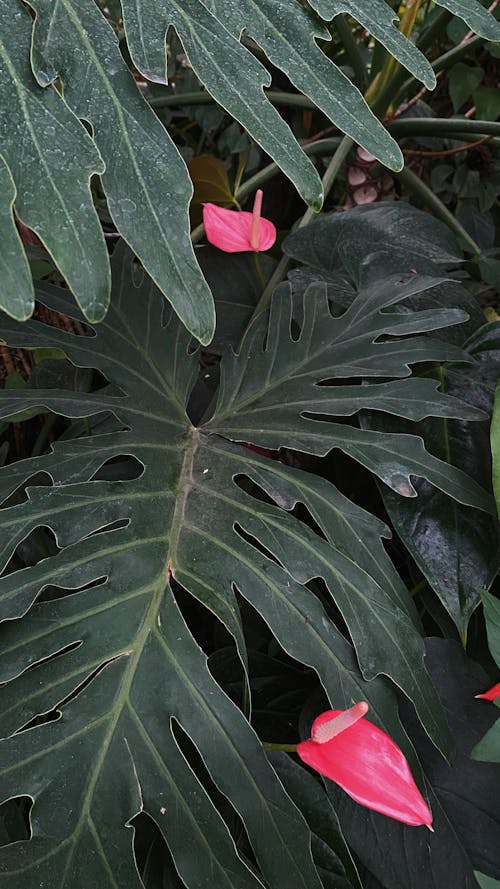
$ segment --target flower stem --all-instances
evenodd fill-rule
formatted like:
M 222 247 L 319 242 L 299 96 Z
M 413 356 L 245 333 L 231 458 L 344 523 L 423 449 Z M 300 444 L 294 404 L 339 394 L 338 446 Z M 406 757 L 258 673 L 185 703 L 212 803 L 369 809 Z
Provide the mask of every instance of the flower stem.
M 262 747 L 266 750 L 276 750 L 284 752 L 296 752 L 297 745 L 272 743 L 263 742 Z
M 261 264 L 258 251 L 253 252 L 255 266 L 260 285 L 261 285 L 262 291 L 265 291 L 266 283 Z

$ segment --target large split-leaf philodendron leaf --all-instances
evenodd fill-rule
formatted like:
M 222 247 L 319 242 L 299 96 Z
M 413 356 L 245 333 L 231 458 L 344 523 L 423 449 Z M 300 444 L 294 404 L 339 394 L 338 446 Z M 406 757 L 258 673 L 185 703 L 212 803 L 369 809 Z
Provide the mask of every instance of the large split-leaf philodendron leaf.
M 463 358 L 461 351 L 413 334 L 462 319 L 455 311 L 395 314 L 386 308 L 432 282 L 417 278 L 362 292 L 342 318 L 329 317 L 323 292 L 310 291 L 300 338 L 291 338 L 289 293 L 278 295 L 265 332 L 262 320 L 253 326 L 240 356 L 224 358 L 223 391 L 212 423 L 194 429 L 185 407 L 197 372 L 197 356 L 188 349 L 190 339 L 173 314 L 164 326 L 164 300 L 147 277 L 137 281 L 130 254 L 119 246 L 113 258 L 114 290 L 107 318 L 87 335 L 76 335 L 35 320 L 20 324 L 4 317 L 0 337 L 14 346 L 58 348 L 77 366 L 97 368 L 109 383 L 91 393 L 46 389 L 1 392 L 1 414 L 6 418 L 36 405 L 71 418 L 113 414 L 117 423 L 107 431 L 59 441 L 50 453 L 5 466 L 0 472 L 2 564 L 7 567 L 0 578 L 0 709 L 4 739 L 0 744 L 1 798 L 32 797 L 31 838 L 4 847 L 0 869 L 0 887 L 10 888 L 16 879 L 27 889 L 48 885 L 129 889 L 141 886 L 133 855 L 130 819 L 143 810 L 157 822 L 187 889 L 211 884 L 246 889 L 264 884 L 274 889 L 321 889 L 311 853 L 309 828 L 278 779 L 248 721 L 217 684 L 175 601 L 180 584 L 216 615 L 234 637 L 243 665 L 247 661 L 237 596 L 245 597 L 266 621 L 279 643 L 293 658 L 314 668 L 333 705 L 344 706 L 361 699 L 369 701 L 372 719 L 390 733 L 412 759 L 412 752 L 400 723 L 394 683 L 410 698 L 429 737 L 446 753 L 450 750 L 446 720 L 427 672 L 415 608 L 381 544 L 387 529 L 321 478 L 264 457 L 230 439 L 240 412 L 245 435 L 276 445 L 309 446 L 322 454 L 338 445 L 411 494 L 401 480 L 422 473 L 468 503 L 489 510 L 489 498 L 461 472 L 433 459 L 411 435 L 402 441 L 392 474 L 382 469 L 380 446 L 356 427 L 328 422 L 328 415 L 351 414 L 366 406 L 400 410 L 416 394 L 419 413 L 472 417 L 478 412 L 408 377 L 408 361 Z M 255 856 L 257 870 L 239 855 L 207 785 L 188 764 L 181 729 L 199 750 L 212 781 L 239 814 Z M 18 571 L 10 556 L 40 526 L 52 529 L 58 552 Z M 129 455 L 142 467 L 142 474 L 127 480 L 106 480 L 108 461 Z M 44 285 L 39 296 L 51 309 L 72 314 L 69 292 Z M 315 589 L 319 577 L 338 608 L 351 638 L 346 638 L 326 611 Z M 353 377 L 383 374 L 387 382 L 353 386 Z M 283 416 L 265 408 L 274 391 L 284 400 Z M 303 503 L 310 518 L 298 518 L 292 508 Z M 300 419 L 320 411 L 321 420 Z

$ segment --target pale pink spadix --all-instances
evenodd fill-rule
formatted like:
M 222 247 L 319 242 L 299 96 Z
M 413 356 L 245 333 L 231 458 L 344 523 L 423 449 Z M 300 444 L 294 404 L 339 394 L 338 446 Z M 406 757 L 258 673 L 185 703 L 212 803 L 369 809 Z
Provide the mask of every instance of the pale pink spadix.
M 327 742 L 354 724 L 367 713 L 369 708 L 367 702 L 360 702 L 349 709 L 340 713 L 340 715 L 334 717 L 329 721 L 322 722 L 318 725 L 319 720 L 316 720 L 311 731 L 311 739 L 317 743 L 322 744 Z
M 208 242 L 226 252 L 262 252 L 272 247 L 276 239 L 276 229 L 273 223 L 261 216 L 263 192 L 260 188 L 256 193 L 252 212 L 226 209 L 211 203 L 203 204 L 203 222 Z
M 346 711 L 332 710 L 324 712 L 314 721 L 311 731 L 311 738 L 297 745 L 297 755 L 308 765 L 337 784 L 358 803 L 408 825 L 425 825 L 432 831 L 432 815 L 415 783 L 404 754 L 386 733 L 363 717 L 369 708 L 364 701 Z

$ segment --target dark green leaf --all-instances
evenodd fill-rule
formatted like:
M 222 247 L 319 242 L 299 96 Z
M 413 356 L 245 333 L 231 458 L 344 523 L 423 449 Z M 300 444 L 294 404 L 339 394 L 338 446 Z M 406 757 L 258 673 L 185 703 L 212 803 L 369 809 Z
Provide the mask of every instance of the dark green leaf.
M 413 270 L 423 275 L 438 274 L 461 261 L 462 255 L 454 236 L 444 223 L 406 203 L 378 202 L 374 204 L 357 207 L 348 213 L 335 213 L 322 215 L 312 224 L 288 236 L 282 248 L 288 255 L 314 268 L 326 276 L 342 266 L 350 273 L 356 284 L 395 273 L 407 274 Z
M 475 67 L 459 62 L 450 69 L 449 76 L 449 89 L 454 111 L 456 112 L 461 108 L 465 101 L 471 97 L 473 92 L 480 84 L 484 76 L 484 70 L 479 67 Z
M 109 300 L 109 266 L 105 243 L 90 193 L 90 176 L 104 171 L 104 164 L 94 144 L 54 88 L 43 90 L 34 79 L 29 64 L 31 37 L 31 18 L 18 0 L 0 0 L 0 126 L 2 155 L 0 159 L 1 199 L 0 221 L 3 247 L 3 260 L 9 268 L 3 271 L 0 288 L 0 305 L 13 316 L 21 320 L 29 316 L 33 309 L 33 293 L 26 261 L 23 256 L 11 213 L 13 200 L 18 217 L 40 237 L 72 289 L 79 304 L 92 321 L 100 320 L 106 312 Z
M 268 756 L 287 791 L 306 819 L 313 833 L 332 853 L 329 870 L 333 877 L 332 885 L 341 889 L 361 888 L 359 876 L 341 830 L 336 812 L 320 781 L 303 768 L 299 763 L 282 753 L 269 752 Z
M 33 40 L 33 64 L 38 81 L 45 85 L 59 78 L 64 85 L 65 100 L 77 116 L 91 122 L 95 142 L 106 165 L 102 178 L 111 216 L 120 232 L 137 254 L 148 272 L 169 300 L 184 324 L 202 343 L 208 343 L 213 335 L 215 323 L 213 301 L 195 260 L 188 233 L 188 207 L 193 190 L 187 171 L 171 139 L 140 93 L 121 55 L 116 37 L 93 2 L 74 3 L 66 0 L 54 4 L 45 0 L 33 0 L 32 5 L 37 14 Z

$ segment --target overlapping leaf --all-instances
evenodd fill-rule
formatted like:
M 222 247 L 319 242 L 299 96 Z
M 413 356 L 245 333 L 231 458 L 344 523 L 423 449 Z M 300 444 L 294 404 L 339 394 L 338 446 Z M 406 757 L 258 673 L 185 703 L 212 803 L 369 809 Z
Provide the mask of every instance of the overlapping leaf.
M 285 127 L 263 98 L 261 87 L 270 83 L 266 70 L 236 46 L 237 40 L 244 31 L 256 41 L 275 65 L 285 71 L 292 82 L 312 99 L 338 126 L 389 166 L 399 168 L 402 164 L 402 156 L 397 145 L 388 138 L 359 93 L 342 73 L 318 49 L 315 39 L 329 36 L 323 25 L 311 15 L 310 9 L 298 0 L 251 0 L 224 2 L 220 0 L 190 0 L 181 4 L 173 0 L 163 0 L 160 4 L 147 0 L 124 0 L 123 7 L 128 42 L 135 62 L 145 76 L 163 82 L 165 78 L 164 38 L 169 24 L 176 28 L 190 62 L 200 79 L 218 102 L 237 118 L 292 179 L 308 202 L 315 204 L 318 199 L 317 188 L 311 173 L 300 159 Z M 381 0 L 314 0 L 309 4 L 326 22 L 344 12 L 358 21 L 404 65 L 431 89 L 436 81 L 431 65 L 412 43 L 401 34 L 394 23 L 398 19 L 388 4 Z M 500 39 L 500 25 L 476 2 L 466 5 L 458 0 L 445 0 L 442 5 L 466 19 L 476 31 L 489 39 Z
M 220 434 L 221 407 L 212 423 L 195 430 L 186 417 L 185 406 L 197 367 L 196 356 L 187 353 L 189 339 L 174 317 L 162 327 L 163 301 L 158 291 L 145 281 L 135 283 L 130 255 L 118 249 L 114 257 L 115 281 L 112 305 L 105 321 L 83 337 L 33 321 L 20 325 L 5 318 L 0 334 L 13 345 L 59 347 L 77 366 L 96 367 L 111 384 L 90 394 L 48 389 L 2 393 L 3 416 L 37 405 L 73 418 L 114 413 L 119 428 L 58 443 L 50 454 L 5 467 L 0 471 L 2 562 L 5 566 L 21 542 L 41 525 L 53 529 L 58 553 L 18 572 L 9 566 L 0 579 L 2 646 L 0 665 L 2 726 L 9 735 L 41 714 L 61 712 L 59 718 L 8 738 L 0 746 L 3 796 L 32 795 L 32 839 L 5 848 L 0 881 L 6 888 L 19 873 L 27 889 L 59 877 L 59 886 L 139 887 L 128 822 L 138 811 L 147 811 L 159 826 L 186 886 L 198 887 L 210 872 L 221 885 L 256 886 L 260 883 L 235 851 L 226 826 L 208 794 L 185 761 L 176 727 L 178 723 L 200 751 L 211 778 L 240 814 L 264 880 L 270 887 L 318 887 L 306 824 L 282 788 L 247 721 L 215 682 L 177 607 L 170 585 L 172 578 L 213 611 L 234 636 L 243 663 L 246 657 L 236 592 L 246 598 L 263 617 L 284 649 L 294 658 L 315 668 L 331 701 L 341 706 L 362 698 L 370 702 L 373 719 L 407 749 L 389 676 L 414 704 L 427 733 L 442 750 L 449 751 L 447 727 L 427 673 L 413 605 L 379 542 L 387 529 L 321 479 L 262 457 Z M 357 308 L 337 319 L 327 315 L 322 293 L 308 293 L 310 308 L 297 341 L 289 336 L 290 304 L 287 294 L 275 302 L 263 351 L 263 323 L 255 324 L 240 358 L 228 357 L 221 400 L 229 430 L 240 409 L 274 381 L 287 403 L 285 375 L 295 387 L 300 366 L 305 392 L 296 413 L 278 426 L 284 443 L 294 446 L 300 411 L 310 398 L 312 412 L 330 410 L 313 380 L 337 367 L 339 379 L 368 367 L 376 375 L 385 360 L 396 376 L 408 374 L 407 360 L 442 356 L 442 346 L 407 334 L 447 323 L 442 313 L 410 316 L 379 312 L 408 293 L 408 283 L 369 291 L 356 299 Z M 488 507 L 487 497 L 462 474 L 431 458 L 420 448 L 421 469 L 479 505 Z M 355 649 L 339 631 L 306 581 L 322 578 L 347 625 Z M 145 470 L 131 481 L 106 481 L 106 462 L 130 454 Z M 418 410 L 471 416 L 468 407 L 428 390 Z M 340 440 L 351 448 L 360 430 L 319 420 L 331 448 Z M 50 308 L 67 312 L 72 302 L 67 293 L 45 285 L 41 295 Z M 350 414 L 364 404 L 364 388 L 348 386 L 341 400 Z M 374 339 L 387 330 L 404 332 L 404 353 Z M 366 399 L 388 406 L 386 383 L 366 387 Z M 291 513 L 295 503 L 304 503 L 318 530 Z M 255 362 L 245 390 L 239 366 L 247 368 L 251 341 Z M 398 458 L 400 467 L 411 457 L 411 435 Z M 341 325 L 344 347 L 330 325 Z M 450 309 L 449 321 L 462 319 Z
M 213 337 L 215 318 L 212 297 L 198 266 L 190 243 L 188 209 L 192 188 L 184 163 L 166 131 L 141 95 L 121 54 L 116 37 L 92 0 L 76 3 L 65 0 L 55 4 L 48 0 L 34 0 L 32 6 L 38 15 L 34 27 L 32 60 L 35 74 L 44 87 L 58 77 L 63 84 L 65 100 L 77 116 L 90 122 L 93 129 L 93 137 L 105 164 L 102 182 L 107 195 L 109 211 L 118 229 L 140 258 L 148 272 L 164 293 L 187 328 L 205 344 Z
M 11 211 L 13 201 L 18 217 L 41 238 L 71 287 L 80 305 L 91 320 L 99 320 L 105 313 L 109 300 L 109 268 L 106 247 L 90 191 L 90 176 L 105 169 L 102 160 L 92 140 L 53 88 L 43 90 L 34 80 L 30 67 L 31 19 L 18 0 L 1 0 L 0 7 L 0 220 L 2 244 L 6 247 L 1 263 L 6 265 L 0 284 L 0 306 L 20 320 L 30 316 L 34 305 L 33 289 Z
M 294 257 L 313 267 L 312 275 L 331 281 L 338 273 L 348 274 L 356 286 L 362 281 L 383 282 L 388 272 L 415 270 L 443 271 L 459 262 L 459 252 L 452 234 L 437 220 L 405 204 L 381 203 L 371 206 L 361 207 L 347 214 L 327 214 L 311 227 L 292 234 L 285 243 L 285 249 Z M 424 477 L 413 482 L 419 496 L 409 501 L 382 486 L 382 495 L 394 527 L 454 621 L 462 637 L 466 639 L 468 622 L 479 601 L 480 589 L 490 584 L 498 569 L 499 549 L 498 525 L 494 513 L 479 512 L 451 499 Z M 485 422 L 491 410 L 492 393 L 498 374 L 498 352 L 494 325 L 483 326 L 484 318 L 475 300 L 456 282 L 450 281 L 409 298 L 407 307 L 439 313 L 451 304 L 460 305 L 469 318 L 466 324 L 446 327 L 438 333 L 439 338 L 451 344 L 463 346 L 472 337 L 466 349 L 468 363 L 461 365 L 445 365 L 439 370 L 440 388 L 483 410 Z M 464 469 L 486 488 L 490 487 L 489 441 L 486 422 L 479 425 L 445 417 L 428 416 L 415 427 L 396 418 L 397 409 L 381 412 L 376 408 L 377 414 L 363 415 L 363 427 L 368 430 L 402 435 L 413 429 L 423 436 L 432 453 Z M 331 298 L 339 299 L 332 284 L 327 291 Z M 347 304 L 352 300 L 352 292 L 344 299 Z M 414 392 L 411 403 L 417 406 Z
M 187 207 L 192 193 L 181 157 L 137 89 L 121 55 L 114 35 L 92 0 L 34 1 L 30 4 L 36 14 L 31 61 L 38 85 L 30 70 L 31 20 L 19 0 L 1 0 L 0 175 L 3 184 L 0 220 L 6 269 L 0 294 L 0 305 L 19 320 L 28 317 L 33 307 L 33 293 L 12 215 L 12 201 L 20 218 L 38 234 L 49 249 L 87 317 L 95 321 L 105 314 L 109 296 L 109 271 L 104 243 L 90 197 L 88 182 L 92 173 L 101 172 L 111 214 L 119 229 L 190 331 L 205 343 L 212 338 L 214 323 L 213 303 L 195 261 L 189 240 Z M 134 60 L 146 77 L 166 82 L 165 35 L 170 24 L 175 27 L 194 70 L 216 100 L 234 116 L 294 182 L 307 203 L 318 208 L 322 202 L 321 183 L 313 165 L 303 153 L 287 125 L 265 97 L 261 87 L 271 84 L 269 72 L 239 40 L 243 31 L 254 38 L 271 60 L 340 127 L 387 165 L 398 168 L 403 160 L 399 149 L 346 76 L 318 47 L 316 41 L 329 33 L 311 9 L 298 0 L 229 2 L 125 0 L 123 7 L 127 40 Z M 345 12 L 360 22 L 417 77 L 432 87 L 433 75 L 430 64 L 394 25 L 394 13 L 383 0 L 316 0 L 309 5 L 326 21 Z M 476 0 L 444 0 L 439 4 L 459 16 L 486 39 L 500 39 L 500 25 Z M 91 122 L 94 143 L 76 116 Z M 57 79 L 64 87 L 64 97 L 49 85 Z
M 496 515 L 481 513 L 453 501 L 425 482 L 416 482 L 419 497 L 412 503 L 404 502 L 390 491 L 383 491 L 384 501 L 394 527 L 453 620 L 465 643 L 470 617 L 480 602 L 480 590 L 489 587 L 498 572 L 500 564 L 500 534 Z M 427 419 L 418 425 L 418 430 L 425 438 L 433 452 L 465 470 L 486 487 L 490 487 L 491 470 L 488 423 L 467 423 L 445 419 Z M 486 419 L 491 410 L 495 384 L 499 374 L 500 355 L 497 349 L 491 348 L 490 324 L 479 329 L 466 348 L 474 362 L 462 368 L 444 366 L 440 373 L 443 387 L 449 394 L 457 396 L 484 410 Z M 367 420 L 368 427 L 386 431 L 402 432 L 406 426 L 386 416 Z

